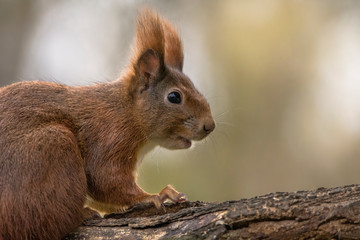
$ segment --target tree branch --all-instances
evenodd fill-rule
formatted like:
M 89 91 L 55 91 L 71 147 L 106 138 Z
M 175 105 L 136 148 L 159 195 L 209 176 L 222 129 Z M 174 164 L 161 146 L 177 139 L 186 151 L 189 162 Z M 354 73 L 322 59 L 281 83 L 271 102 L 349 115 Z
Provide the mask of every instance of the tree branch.
M 237 239 L 241 238 L 262 239 L 301 239 L 314 238 L 328 239 L 332 238 L 341 239 L 360 239 L 360 184 L 327 189 L 321 188 L 314 191 L 305 191 L 273 193 L 253 198 L 217 203 L 189 202 L 178 204 L 166 204 L 166 214 L 150 205 L 138 205 L 123 213 L 110 214 L 101 219 L 92 219 L 87 221 L 74 232 L 68 235 L 65 239 L 69 240 L 82 239 L 179 239 Z

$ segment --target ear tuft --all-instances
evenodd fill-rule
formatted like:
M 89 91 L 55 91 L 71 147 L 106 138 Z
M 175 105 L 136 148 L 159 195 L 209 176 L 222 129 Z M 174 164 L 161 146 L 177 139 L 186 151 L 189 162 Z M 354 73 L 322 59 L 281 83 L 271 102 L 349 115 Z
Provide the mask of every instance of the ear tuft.
M 174 67 L 182 71 L 184 58 L 183 51 L 182 41 L 174 27 L 165 19 L 162 19 L 162 23 L 164 31 L 165 43 L 165 63 L 170 66 Z
M 157 13 L 153 12 L 150 8 L 145 8 L 139 13 L 136 28 L 136 38 L 135 45 L 133 49 L 132 59 L 132 63 L 136 63 L 149 49 L 153 49 L 158 57 L 164 62 L 165 41 L 162 23 L 160 18 Z

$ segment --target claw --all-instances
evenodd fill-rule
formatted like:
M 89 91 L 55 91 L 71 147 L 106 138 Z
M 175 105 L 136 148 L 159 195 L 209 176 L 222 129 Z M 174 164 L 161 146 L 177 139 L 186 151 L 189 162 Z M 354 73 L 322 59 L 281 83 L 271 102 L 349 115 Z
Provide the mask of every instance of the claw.
M 171 185 L 167 185 L 159 194 L 162 201 L 163 202 L 167 200 L 169 200 L 175 203 L 182 202 L 186 201 L 186 198 L 184 194 L 182 193 L 177 192 Z
M 180 202 L 185 202 L 187 199 L 185 194 L 181 193 L 178 195 L 178 197 L 177 202 L 182 203 Z

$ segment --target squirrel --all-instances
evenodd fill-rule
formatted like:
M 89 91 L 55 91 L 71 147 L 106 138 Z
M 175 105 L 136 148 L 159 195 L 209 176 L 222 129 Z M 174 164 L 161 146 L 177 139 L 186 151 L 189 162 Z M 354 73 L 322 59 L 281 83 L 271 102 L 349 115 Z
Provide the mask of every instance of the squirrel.
M 139 12 L 136 28 L 136 39 L 128 67 L 119 78 L 112 82 L 100 83 L 89 86 L 69 86 L 38 81 L 17 83 L 0 88 L 0 239 L 60 239 L 80 225 L 92 209 L 105 213 L 120 211 L 135 204 L 149 202 L 161 209 L 165 200 L 169 200 L 175 203 L 186 200 L 185 195 L 175 190 L 170 184 L 157 194 L 149 194 L 136 185 L 137 169 L 140 163 L 140 155 L 156 146 L 160 146 L 169 149 L 188 149 L 194 141 L 203 140 L 215 127 L 209 104 L 194 86 L 190 79 L 182 72 L 184 59 L 182 42 L 174 27 L 165 19 L 149 8 L 145 8 Z

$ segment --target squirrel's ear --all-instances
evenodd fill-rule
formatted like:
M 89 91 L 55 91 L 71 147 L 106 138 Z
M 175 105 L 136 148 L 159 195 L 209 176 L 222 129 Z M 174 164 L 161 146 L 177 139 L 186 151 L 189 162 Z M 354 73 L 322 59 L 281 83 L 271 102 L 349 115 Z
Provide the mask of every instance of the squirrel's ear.
M 162 73 L 164 69 L 164 65 L 163 61 L 156 52 L 156 51 L 152 49 L 148 49 L 141 55 L 137 62 L 137 71 L 141 78 L 140 79 L 144 82 L 140 82 L 141 88 L 141 92 L 148 89 L 150 85 L 151 81 L 153 81 L 158 78 L 161 73 Z

